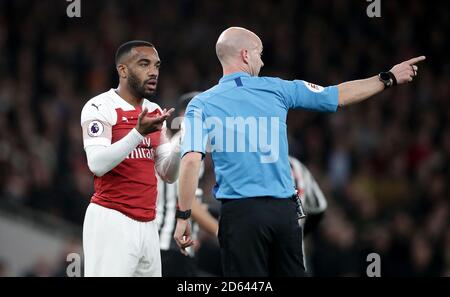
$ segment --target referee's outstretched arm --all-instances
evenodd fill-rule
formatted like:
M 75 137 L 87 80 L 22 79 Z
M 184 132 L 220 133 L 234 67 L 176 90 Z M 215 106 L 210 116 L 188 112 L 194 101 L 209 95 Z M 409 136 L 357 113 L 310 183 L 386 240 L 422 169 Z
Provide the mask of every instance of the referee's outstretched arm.
M 383 72 L 376 76 L 365 79 L 345 82 L 338 85 L 339 99 L 339 106 L 347 105 L 359 102 L 368 98 L 380 92 L 386 88 L 398 84 L 402 84 L 410 82 L 417 76 L 418 68 L 415 64 L 421 61 L 425 60 L 425 56 L 419 56 L 395 65 L 389 72 Z

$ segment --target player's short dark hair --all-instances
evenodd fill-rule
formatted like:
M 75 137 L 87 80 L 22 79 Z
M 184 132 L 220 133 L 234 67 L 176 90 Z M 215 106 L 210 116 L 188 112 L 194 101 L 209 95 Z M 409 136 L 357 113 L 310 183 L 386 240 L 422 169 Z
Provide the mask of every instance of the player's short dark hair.
M 179 98 L 178 101 L 178 110 L 185 110 L 190 101 L 197 95 L 201 93 L 202 92 L 197 91 L 193 91 L 191 92 L 182 94 Z
M 117 65 L 122 57 L 130 52 L 135 47 L 140 47 L 142 46 L 155 48 L 153 44 L 149 42 L 140 40 L 133 40 L 127 42 L 120 45 L 116 52 L 115 59 L 115 61 L 116 65 Z

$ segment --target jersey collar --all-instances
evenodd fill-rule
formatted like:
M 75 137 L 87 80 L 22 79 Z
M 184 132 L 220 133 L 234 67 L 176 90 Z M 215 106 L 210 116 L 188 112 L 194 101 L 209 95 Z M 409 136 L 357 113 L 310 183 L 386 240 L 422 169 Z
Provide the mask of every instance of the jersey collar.
M 223 76 L 219 81 L 219 83 L 223 83 L 228 81 L 233 80 L 239 77 L 250 77 L 250 74 L 249 74 L 245 72 L 236 72 Z

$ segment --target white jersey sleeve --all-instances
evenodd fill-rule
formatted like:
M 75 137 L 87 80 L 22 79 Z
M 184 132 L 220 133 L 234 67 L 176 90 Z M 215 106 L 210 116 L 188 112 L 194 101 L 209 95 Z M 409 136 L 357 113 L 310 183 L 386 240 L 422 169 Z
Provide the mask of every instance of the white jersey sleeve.
M 107 146 L 111 145 L 112 127 L 117 122 L 117 116 L 115 111 L 108 101 L 109 98 L 102 94 L 89 100 L 82 109 L 81 116 L 81 124 L 83 132 L 83 142 L 84 148 L 93 145 L 98 145 Z
M 294 183 L 298 189 L 304 192 L 304 209 L 307 214 L 316 214 L 321 213 L 325 211 L 327 207 L 327 201 L 324 195 L 317 182 L 305 165 L 295 158 L 290 156 L 289 161 L 291 165 L 293 175 Z
M 165 121 L 161 131 L 161 137 L 159 146 L 156 148 L 155 161 L 155 166 L 156 170 L 159 175 L 165 182 L 170 183 L 175 182 L 178 177 L 179 166 L 180 162 L 180 136 L 176 135 L 170 139 L 167 135 L 167 126 Z M 162 109 L 155 103 L 151 102 L 147 100 L 144 100 L 144 104 L 143 106 L 148 108 L 148 110 L 153 110 L 158 109 L 162 114 Z
M 92 173 L 97 176 L 102 176 L 116 166 L 142 141 L 143 137 L 136 129 L 132 129 L 125 137 L 111 145 L 112 137 L 112 126 L 117 122 L 117 115 L 115 109 L 110 103 L 110 98 L 106 97 L 104 93 L 88 101 L 83 108 L 81 115 L 81 124 L 83 132 L 83 142 L 87 157 L 88 166 Z

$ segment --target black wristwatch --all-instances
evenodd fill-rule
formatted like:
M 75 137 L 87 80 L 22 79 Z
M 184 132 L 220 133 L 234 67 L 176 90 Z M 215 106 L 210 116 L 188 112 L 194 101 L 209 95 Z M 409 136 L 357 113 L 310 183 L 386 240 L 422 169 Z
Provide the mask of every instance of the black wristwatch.
M 187 211 L 182 211 L 178 209 L 176 209 L 176 212 L 175 217 L 178 218 L 185 220 L 189 219 L 191 216 L 191 209 L 185 210 Z
M 389 87 L 397 85 L 397 81 L 393 73 L 389 71 L 387 72 L 380 72 L 378 76 L 380 81 L 384 83 L 385 88 L 389 88 Z

